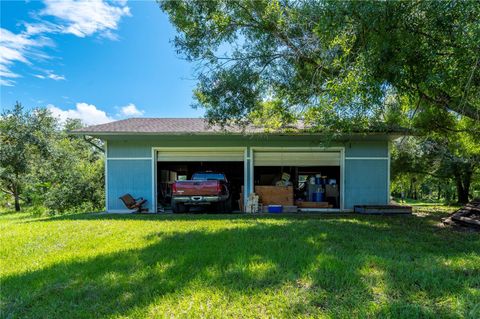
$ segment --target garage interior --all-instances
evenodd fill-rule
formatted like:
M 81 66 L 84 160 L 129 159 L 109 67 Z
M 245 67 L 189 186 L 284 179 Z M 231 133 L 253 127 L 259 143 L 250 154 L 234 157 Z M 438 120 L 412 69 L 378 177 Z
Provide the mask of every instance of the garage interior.
M 341 173 L 339 152 L 291 152 L 260 151 L 254 153 L 254 188 L 261 204 L 261 210 L 266 213 L 271 205 L 282 205 L 282 212 L 295 212 L 299 210 L 340 209 L 340 180 Z
M 341 153 L 337 151 L 329 151 L 257 150 L 253 149 L 251 155 L 249 177 L 245 175 L 244 151 L 224 151 L 220 150 L 200 151 L 190 150 L 157 152 L 156 178 L 157 206 L 159 211 L 171 211 L 172 185 L 176 180 L 190 180 L 193 173 L 211 171 L 225 174 L 230 185 L 232 211 L 237 212 L 251 211 L 244 205 L 251 202 L 250 196 L 246 201 L 243 195 L 244 185 L 248 185 L 258 197 L 258 206 L 256 211 L 263 212 L 269 212 L 270 206 L 282 206 L 282 212 L 291 212 L 315 210 L 341 209 Z M 195 207 L 194 211 L 210 212 L 209 206 Z
M 232 196 L 232 211 L 240 212 L 239 202 L 240 196 L 240 192 L 244 183 L 244 161 L 190 161 L 157 161 L 157 207 L 161 210 L 171 210 L 171 185 L 177 180 L 190 180 L 193 173 L 211 171 L 225 174 L 230 185 L 230 189 Z M 204 207 L 198 207 L 193 210 L 197 211 L 209 211 L 209 206 Z

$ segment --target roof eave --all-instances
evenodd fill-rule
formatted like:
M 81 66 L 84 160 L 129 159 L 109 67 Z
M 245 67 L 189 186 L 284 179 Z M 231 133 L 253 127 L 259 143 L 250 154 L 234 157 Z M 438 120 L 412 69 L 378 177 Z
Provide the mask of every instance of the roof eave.
M 319 132 L 255 132 L 199 132 L 104 132 L 82 131 L 69 131 L 68 134 L 75 135 L 85 136 L 85 135 L 97 137 L 118 136 L 216 136 L 226 135 L 237 136 L 259 136 L 263 135 L 280 136 L 314 136 L 331 135 L 331 133 Z M 360 137 L 373 136 L 386 136 L 391 140 L 411 134 L 407 132 L 365 132 L 361 133 L 347 133 L 339 135 L 338 138 Z

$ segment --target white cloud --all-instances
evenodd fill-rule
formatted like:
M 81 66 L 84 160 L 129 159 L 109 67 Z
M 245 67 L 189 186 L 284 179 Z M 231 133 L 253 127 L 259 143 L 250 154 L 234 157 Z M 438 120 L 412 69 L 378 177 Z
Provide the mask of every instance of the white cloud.
M 13 86 L 15 82 L 11 79 L 13 78 L 17 78 L 21 76 L 17 74 L 12 72 L 8 69 L 7 65 L 4 64 L 0 64 L 0 85 L 5 86 Z M 0 51 L 0 54 L 1 56 L 1 52 Z M 1 51 L 1 47 L 0 50 Z
M 119 21 L 125 16 L 130 16 L 130 9 L 124 3 L 120 2 L 118 6 L 113 3 L 108 3 L 102 0 L 84 1 L 44 0 L 46 8 L 41 11 L 39 15 L 48 16 L 52 16 L 61 20 L 61 29 L 63 33 L 68 33 L 73 34 L 79 37 L 83 37 L 91 35 L 98 32 L 106 37 L 111 39 L 113 36 L 112 30 L 117 30 Z M 44 28 L 52 28 L 51 24 L 50 26 L 44 26 Z
M 65 33 L 81 37 L 90 36 L 96 34 L 103 38 L 116 40 L 118 36 L 114 33 L 118 28 L 119 21 L 125 16 L 130 16 L 130 10 L 125 1 L 111 2 L 100 0 L 74 0 L 70 1 L 60 0 L 44 0 L 45 8 L 38 12 L 33 12 L 32 16 L 36 21 L 24 24 L 25 30 L 17 34 L 0 27 L 0 81 L 1 85 L 11 86 L 15 83 L 14 79 L 21 76 L 11 70 L 12 66 L 17 63 L 31 64 L 29 59 L 35 57 L 45 59 L 46 55 L 40 52 L 40 48 L 47 46 L 53 46 L 53 42 L 48 36 L 52 34 Z M 39 78 L 49 78 L 55 80 L 65 80 L 64 76 L 52 73 L 45 75 L 34 75 Z M 53 22 L 48 20 L 53 18 Z
M 63 80 L 65 80 L 65 76 L 61 75 L 53 74 L 55 73 L 50 73 L 49 75 L 48 73 L 48 78 L 49 78 L 56 81 Z
M 144 113 L 144 111 L 137 108 L 135 104 L 131 103 L 127 105 L 122 107 L 121 108 L 121 115 L 124 116 L 130 117 L 135 116 L 142 116 Z
M 27 64 L 31 64 L 28 58 L 44 58 L 45 56 L 39 50 L 40 47 L 51 46 L 52 44 L 51 40 L 42 36 L 32 38 L 28 35 L 24 33 L 16 34 L 4 28 L 0 28 L 0 70 L 1 84 L 10 86 L 15 83 L 14 79 L 21 76 L 10 69 L 17 62 Z
M 10 68 L 16 62 L 29 63 L 26 57 L 29 48 L 38 45 L 32 40 L 25 35 L 21 34 L 15 34 L 4 28 L 0 28 L 0 70 L 1 84 L 4 85 L 10 86 L 16 83 L 12 79 L 20 77 L 20 75 L 13 72 Z
M 77 103 L 75 109 L 63 110 L 51 104 L 47 105 L 48 110 L 49 109 L 53 116 L 59 118 L 60 122 L 64 122 L 68 119 L 79 119 L 87 125 L 94 125 L 101 124 L 114 121 L 114 119 L 108 116 L 105 111 L 100 110 L 96 106 L 92 104 L 82 103 Z
M 44 75 L 40 74 L 35 74 L 34 76 L 40 79 L 51 79 L 57 81 L 61 80 L 65 80 L 66 79 L 65 76 L 56 74 L 51 71 L 47 70 Z
M 26 23 L 24 24 L 26 29 L 24 32 L 30 36 L 47 33 L 60 33 L 62 30 L 62 26 L 46 21 L 42 21 L 40 22 L 30 23 Z
M 15 82 L 11 80 L 3 78 L 0 78 L 0 86 L 13 86 Z

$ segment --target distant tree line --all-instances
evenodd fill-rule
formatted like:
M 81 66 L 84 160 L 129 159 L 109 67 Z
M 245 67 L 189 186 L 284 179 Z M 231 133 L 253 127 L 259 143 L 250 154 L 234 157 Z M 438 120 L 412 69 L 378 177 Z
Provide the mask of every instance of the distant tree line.
M 67 134 L 72 130 L 84 126 L 79 120 L 68 120 L 64 123 L 60 123 L 46 108 L 40 108 L 29 110 L 24 109 L 18 102 L 14 107 L 3 112 L 0 118 L 0 195 L 0 201 L 2 205 L 12 206 L 16 211 L 20 211 L 23 206 L 34 207 L 37 212 L 60 213 L 80 211 L 97 211 L 103 209 L 104 203 L 104 166 L 102 144 L 100 140 L 90 140 L 83 137 Z
M 398 198 L 465 203 L 476 197 L 480 197 L 480 136 L 459 130 L 455 132 L 441 133 L 433 131 L 422 132 L 420 136 L 410 136 L 402 138 L 396 141 L 392 152 L 392 195 Z M 461 125 L 461 120 L 456 120 L 457 127 Z

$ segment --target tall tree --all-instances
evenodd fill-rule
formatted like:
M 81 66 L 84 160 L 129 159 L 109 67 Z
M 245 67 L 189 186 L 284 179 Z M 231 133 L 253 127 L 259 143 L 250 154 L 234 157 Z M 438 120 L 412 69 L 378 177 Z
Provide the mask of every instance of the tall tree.
M 0 118 L 0 183 L 2 191 L 14 196 L 15 211 L 20 211 L 20 197 L 25 184 L 27 175 L 33 169 L 35 153 L 40 158 L 45 158 L 49 155 L 50 149 L 50 145 L 49 140 L 54 132 L 56 123 L 47 110 L 43 109 L 36 109 L 32 111 L 25 111 L 21 104 L 17 102 L 13 109 L 5 111 Z
M 434 115 L 422 113 L 416 119 L 415 124 L 417 128 L 418 136 L 409 137 L 397 142 L 392 162 L 392 170 L 394 179 L 406 174 L 410 175 L 412 180 L 428 176 L 432 177 L 444 183 L 453 182 L 457 190 L 457 199 L 459 203 L 468 202 L 471 191 L 472 182 L 480 177 L 480 135 L 471 134 L 468 128 L 470 124 L 468 120 L 459 118 L 451 115 L 450 118 L 437 118 L 435 122 L 430 121 Z
M 81 137 L 70 135 L 69 131 L 83 127 L 83 124 L 78 120 L 67 120 L 63 128 L 57 132 L 55 141 L 53 146 L 53 153 L 52 160 L 38 166 L 43 173 L 39 178 L 39 184 L 46 182 L 49 186 L 45 188 L 43 199 L 43 204 L 53 212 L 58 213 L 63 213 L 67 211 L 96 211 L 104 208 L 104 164 L 103 151 L 100 140 L 87 140 Z
M 206 108 L 206 115 L 211 121 L 223 124 L 232 121 L 250 121 L 251 114 L 264 114 L 265 101 L 273 101 L 279 114 L 289 113 L 295 116 L 281 116 L 282 120 L 290 121 L 300 117 L 323 129 L 337 130 L 341 128 L 373 126 L 382 112 L 387 95 L 393 93 L 402 106 L 411 109 L 433 108 L 441 114 L 454 113 L 478 122 L 480 117 L 480 1 L 328 1 L 253 0 L 247 1 L 223 0 L 195 1 L 161 0 L 160 5 L 180 34 L 174 39 L 177 50 L 190 60 L 199 62 L 198 85 L 195 95 L 199 105 Z

